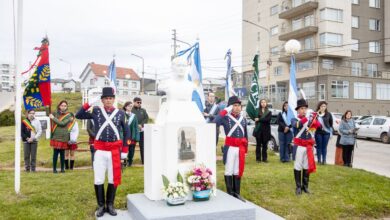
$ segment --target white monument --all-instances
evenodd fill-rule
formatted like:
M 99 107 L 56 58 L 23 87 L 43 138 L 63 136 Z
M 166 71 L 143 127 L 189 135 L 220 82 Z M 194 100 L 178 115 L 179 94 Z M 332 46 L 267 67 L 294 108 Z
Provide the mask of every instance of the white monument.
M 144 174 L 144 188 L 145 196 L 151 200 L 159 200 L 163 199 L 162 190 L 163 186 L 162 179 L 162 175 L 167 176 L 170 181 L 175 181 L 178 170 L 184 178 L 186 173 L 197 164 L 203 164 L 213 171 L 213 179 L 216 183 L 216 132 L 215 124 L 207 124 L 196 103 L 191 100 L 193 89 L 193 85 L 185 79 L 189 70 L 186 59 L 177 58 L 172 62 L 172 69 L 173 75 L 171 80 L 167 84 L 167 101 L 162 104 L 156 119 L 155 124 L 146 124 L 144 130 L 145 143 Z

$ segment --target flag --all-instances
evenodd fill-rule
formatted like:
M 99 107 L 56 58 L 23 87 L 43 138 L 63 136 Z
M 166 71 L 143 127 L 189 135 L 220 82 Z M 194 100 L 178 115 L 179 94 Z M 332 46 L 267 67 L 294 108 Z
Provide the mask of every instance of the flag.
M 110 85 L 114 90 L 114 94 L 115 94 L 117 90 L 116 77 L 116 71 L 115 58 L 110 64 L 108 68 L 108 80 L 110 81 Z
M 297 85 L 296 80 L 296 71 L 295 58 L 292 54 L 291 58 L 290 71 L 289 90 L 288 102 L 287 121 L 288 125 L 290 125 L 291 121 L 292 118 L 296 118 L 297 117 L 297 113 L 295 109 L 297 105 L 298 93 Z
M 49 42 L 46 36 L 42 41 L 42 46 L 34 50 L 39 50 L 38 57 L 38 64 L 35 70 L 30 78 L 26 87 L 23 95 L 23 99 L 24 105 L 26 110 L 37 108 L 44 106 L 51 106 L 51 93 L 50 76 L 49 53 Z
M 237 94 L 233 91 L 233 86 L 231 77 L 232 73 L 231 60 L 231 53 L 232 53 L 230 49 L 226 52 L 225 59 L 227 59 L 227 70 L 226 77 L 225 94 L 225 101 L 228 101 L 229 97 L 230 97 Z
M 254 120 L 258 115 L 257 109 L 259 96 L 258 73 L 259 75 L 258 64 L 258 55 L 255 55 L 253 62 L 254 73 L 253 74 L 251 86 L 250 93 L 248 101 L 248 104 L 246 108 L 246 111 L 249 117 Z
M 177 56 L 182 56 L 186 54 L 188 54 L 187 59 L 189 62 L 191 66 L 190 71 L 188 75 L 188 79 L 194 86 L 192 96 L 192 101 L 194 101 L 197 105 L 200 111 L 203 112 L 205 107 L 205 97 L 202 84 L 202 74 L 201 63 L 199 47 L 199 43 L 195 43 L 193 46 L 185 50 L 178 52 Z

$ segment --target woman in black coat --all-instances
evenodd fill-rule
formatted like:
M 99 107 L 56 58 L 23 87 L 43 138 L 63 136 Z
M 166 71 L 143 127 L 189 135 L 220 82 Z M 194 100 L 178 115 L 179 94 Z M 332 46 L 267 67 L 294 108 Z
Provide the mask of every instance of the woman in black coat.
M 278 126 L 278 135 L 280 150 L 279 152 L 280 156 L 280 161 L 282 162 L 286 162 L 290 161 L 290 152 L 289 147 L 292 141 L 293 136 L 291 128 L 291 122 L 289 123 L 287 119 L 288 106 L 288 102 L 284 102 L 282 109 L 282 112 L 280 112 L 277 118 Z
M 260 99 L 260 106 L 258 110 L 258 116 L 255 120 L 255 125 L 256 125 L 254 130 L 253 135 L 256 139 L 256 161 L 259 162 L 263 161 L 264 162 L 268 162 L 267 159 L 267 149 L 268 143 L 271 138 L 271 127 L 270 123 L 272 114 L 268 109 L 266 100 L 262 99 L 261 101 Z

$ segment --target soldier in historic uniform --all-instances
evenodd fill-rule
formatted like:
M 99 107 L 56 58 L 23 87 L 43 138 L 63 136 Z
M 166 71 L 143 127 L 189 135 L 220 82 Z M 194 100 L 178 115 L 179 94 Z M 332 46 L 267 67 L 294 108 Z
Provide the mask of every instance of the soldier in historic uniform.
M 101 99 L 104 107 L 93 107 L 92 112 L 86 111 L 98 101 L 98 99 L 93 100 L 83 105 L 76 115 L 76 118 L 81 119 L 92 119 L 95 125 L 93 128 L 96 134 L 94 142 L 95 153 L 94 158 L 94 178 L 95 190 L 98 206 L 96 214 L 97 218 L 103 216 L 105 211 L 114 216 L 117 214 L 114 208 L 114 200 L 117 187 L 121 182 L 121 159 L 126 159 L 128 150 L 126 142 L 130 136 L 129 126 L 126 125 L 124 112 L 114 107 L 115 96 L 113 88 L 109 87 L 105 87 L 102 92 Z M 108 174 L 108 185 L 106 198 L 105 199 L 104 190 L 105 174 L 106 170 Z M 123 138 L 122 140 L 119 133 L 123 132 Z
M 221 111 L 214 121 L 218 126 L 223 125 L 226 136 L 224 148 L 223 160 L 225 165 L 225 181 L 227 193 L 243 201 L 245 201 L 240 195 L 241 178 L 243 174 L 245 162 L 245 158 L 248 149 L 248 145 L 247 122 L 245 118 L 241 113 L 241 102 L 237 96 L 231 96 L 228 101 L 228 107 Z
M 314 159 L 313 146 L 315 142 L 314 139 L 314 134 L 317 128 L 321 126 L 317 119 L 317 112 L 312 112 L 308 117 L 306 114 L 308 106 L 307 102 L 303 99 L 297 100 L 297 105 L 296 109 L 298 117 L 291 119 L 291 123 L 295 137 L 293 138 L 293 142 L 296 148 L 296 153 L 294 165 L 294 174 L 296 186 L 296 195 L 302 194 L 302 190 L 306 193 L 310 193 L 308 186 L 309 184 L 309 175 L 316 171 L 316 167 Z

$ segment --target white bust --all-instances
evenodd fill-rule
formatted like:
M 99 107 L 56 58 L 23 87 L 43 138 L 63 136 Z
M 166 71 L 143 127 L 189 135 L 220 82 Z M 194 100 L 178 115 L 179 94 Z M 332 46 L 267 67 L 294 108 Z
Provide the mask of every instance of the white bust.
M 189 82 L 187 78 L 189 71 L 189 66 L 186 59 L 182 57 L 176 57 L 172 62 L 172 67 L 171 65 L 172 73 L 172 78 L 169 82 L 167 86 L 168 87 L 167 92 L 167 101 L 191 101 L 192 97 L 193 85 Z

